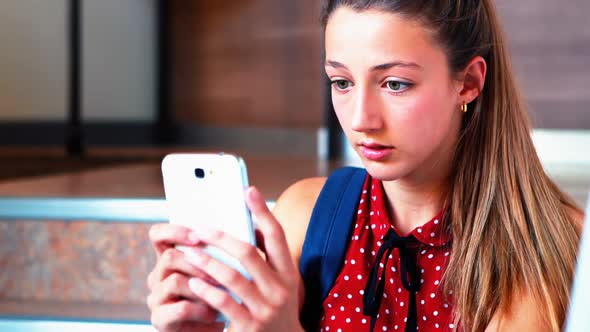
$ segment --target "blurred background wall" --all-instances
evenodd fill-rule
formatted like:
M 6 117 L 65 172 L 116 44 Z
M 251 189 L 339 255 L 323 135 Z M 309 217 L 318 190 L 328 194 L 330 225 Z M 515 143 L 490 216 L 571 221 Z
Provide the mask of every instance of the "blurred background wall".
M 496 4 L 507 35 L 514 66 L 525 95 L 530 105 L 531 113 L 537 127 L 568 129 L 590 129 L 590 95 L 587 91 L 590 81 L 590 68 L 587 64 L 590 60 L 590 26 L 585 23 L 590 12 L 590 2 L 583 0 L 571 0 L 564 2 L 545 0 L 522 0 L 518 1 L 498 0 Z
M 83 71 L 82 118 L 86 129 L 91 132 L 87 144 L 158 144 L 162 136 L 145 134 L 164 112 L 175 124 L 172 143 L 205 145 L 219 141 L 216 133 L 239 145 L 240 138 L 254 137 L 251 146 L 270 137 L 286 137 L 280 143 L 302 143 L 300 150 L 316 156 L 320 129 L 328 125 L 321 62 L 321 30 L 317 21 L 319 5 L 317 0 L 292 1 L 252 0 L 225 2 L 214 1 L 148 0 L 87 0 L 82 2 L 82 57 Z M 4 49 L 0 57 L 0 127 L 0 144 L 60 144 L 64 139 L 52 137 L 59 134 L 67 115 L 68 33 L 66 0 L 2 0 L 0 4 L 0 42 Z M 583 0 L 570 0 L 567 4 L 546 0 L 498 1 L 497 6 L 507 34 L 516 71 L 530 105 L 535 124 L 541 128 L 590 129 L 589 95 L 584 91 L 589 83 L 590 27 L 584 23 L 590 8 L 590 2 Z M 158 33 L 161 24 L 165 25 L 165 50 L 158 54 Z M 44 123 L 54 131 L 37 131 L 36 139 L 26 135 Z M 157 61 L 163 53 L 165 57 L 164 75 L 158 78 L 161 62 Z M 99 124 L 120 124 L 100 131 L 95 129 Z M 278 144 L 272 152 L 285 150 Z M 159 93 L 165 101 L 159 105 Z M 167 88 L 158 89 L 160 82 Z
M 88 121 L 133 121 L 146 122 L 153 121 L 155 115 L 154 94 L 155 39 L 155 0 L 88 0 L 83 2 L 83 92 L 83 118 Z M 67 0 L 1 0 L 0 5 L 0 42 L 3 46 L 0 59 L 0 121 L 63 121 L 66 117 L 66 107 L 68 63 Z
M 0 44 L 3 45 L 0 57 L 0 112 L 0 121 L 25 121 L 64 120 L 66 112 L 65 96 L 66 82 L 66 32 L 66 22 L 65 1 L 50 1 L 34 0 L 8 1 L 0 1 Z
M 173 84 L 174 110 L 181 119 L 195 123 L 222 126 L 302 127 L 317 128 L 322 127 L 322 75 L 320 31 L 318 21 L 319 1 L 308 1 L 247 0 L 232 2 L 200 1 L 172 1 L 171 14 L 173 19 L 172 38 L 174 55 Z

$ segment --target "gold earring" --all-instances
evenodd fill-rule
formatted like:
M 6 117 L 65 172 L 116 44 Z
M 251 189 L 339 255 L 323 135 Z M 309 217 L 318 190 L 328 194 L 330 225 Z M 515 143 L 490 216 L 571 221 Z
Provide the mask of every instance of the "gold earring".
M 467 107 L 467 103 L 463 103 L 460 108 L 463 113 L 467 113 L 468 109 Z

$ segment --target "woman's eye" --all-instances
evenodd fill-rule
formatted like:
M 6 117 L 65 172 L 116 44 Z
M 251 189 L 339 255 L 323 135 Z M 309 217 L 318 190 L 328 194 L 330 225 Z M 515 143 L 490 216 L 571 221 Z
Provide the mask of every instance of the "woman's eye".
M 344 90 L 348 89 L 352 85 L 350 81 L 346 80 L 336 80 L 331 83 L 339 90 Z
M 387 88 L 395 92 L 399 92 L 403 91 L 407 89 L 412 85 L 410 84 L 397 81 L 387 81 L 386 84 Z

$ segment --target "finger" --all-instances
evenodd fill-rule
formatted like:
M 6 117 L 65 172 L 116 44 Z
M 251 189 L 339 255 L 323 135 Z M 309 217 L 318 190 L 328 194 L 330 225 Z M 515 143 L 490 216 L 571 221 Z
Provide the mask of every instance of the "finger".
M 184 252 L 175 248 L 168 248 L 162 255 L 155 267 L 153 275 L 154 275 L 155 282 L 159 282 L 165 279 L 170 273 L 177 272 L 191 276 L 201 277 L 202 278 L 206 276 L 196 265 L 189 262 L 189 259 Z
M 206 325 L 210 325 L 217 319 L 217 311 L 208 306 L 203 303 L 196 303 L 186 300 L 183 300 L 156 307 L 151 312 L 151 323 L 160 331 L 164 331 L 177 330 L 173 327 L 177 327 L 182 324 L 186 324 L 189 322 L 196 322 L 209 323 Z
M 200 233 L 201 241 L 222 250 L 237 260 L 248 273 L 256 286 L 265 297 L 272 296 L 274 291 L 280 284 L 280 277 L 278 274 L 261 255 L 257 248 L 248 243 L 241 241 L 227 233 L 210 229 L 206 230 L 202 229 Z M 212 258 L 197 247 L 192 247 L 190 253 L 187 252 L 187 260 L 195 265 L 201 270 L 213 277 L 220 283 L 227 287 L 234 285 L 233 281 L 225 279 L 221 280 L 217 269 L 224 269 L 231 277 L 236 270 Z
M 215 279 L 221 285 L 241 299 L 248 308 L 253 309 L 267 302 L 264 296 L 257 285 L 248 279 L 238 271 L 210 256 L 202 250 L 196 249 L 190 254 L 194 262 L 199 265 L 200 269 Z M 264 286 L 270 289 L 276 288 L 271 285 L 276 284 L 276 277 Z M 269 266 L 263 266 L 268 273 L 275 273 L 267 267 Z M 257 255 L 256 250 L 253 246 L 248 245 L 254 253 Z M 257 258 L 264 263 L 260 257 Z M 267 296 L 271 295 L 270 291 Z M 204 279 L 198 278 L 202 281 Z
M 195 293 L 191 291 L 188 285 L 188 280 L 193 277 L 188 277 L 179 273 L 173 273 L 163 281 L 157 285 L 147 298 L 147 303 L 150 308 L 156 308 L 156 307 L 183 299 L 189 300 L 197 303 L 202 301 Z
M 167 278 L 171 274 L 176 272 L 192 276 L 204 278 L 207 275 L 199 269 L 195 265 L 190 263 L 186 260 L 183 252 L 174 248 L 168 248 L 159 258 L 153 271 L 148 276 L 148 287 L 151 291 L 158 284 Z
M 246 190 L 246 200 L 248 207 L 256 217 L 257 221 L 257 227 L 263 235 L 267 258 L 272 267 L 281 273 L 291 275 L 296 272 L 283 229 L 269 209 L 259 191 L 255 187 L 251 187 Z
M 189 281 L 189 288 L 210 306 L 220 312 L 232 322 L 239 324 L 241 322 L 247 323 L 251 321 L 251 316 L 244 306 L 236 302 L 236 300 L 226 291 L 211 285 L 197 278 L 191 278 Z
M 151 227 L 149 231 L 149 237 L 158 257 L 168 248 L 177 245 L 194 245 L 198 244 L 198 240 L 190 236 L 192 230 L 186 227 L 179 225 L 164 223 L 156 224 Z

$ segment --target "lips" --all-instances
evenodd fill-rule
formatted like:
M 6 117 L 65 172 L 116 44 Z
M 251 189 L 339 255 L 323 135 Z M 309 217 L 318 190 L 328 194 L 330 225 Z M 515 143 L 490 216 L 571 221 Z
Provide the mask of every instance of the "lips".
M 385 159 L 393 152 L 394 148 L 393 146 L 384 145 L 376 142 L 363 142 L 359 144 L 361 153 L 364 157 L 370 160 L 377 161 Z

